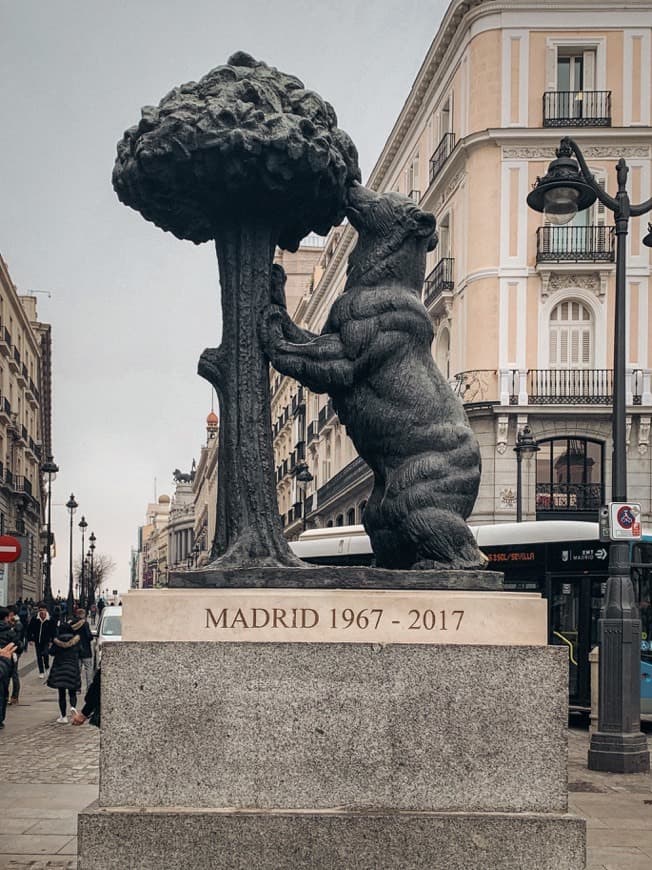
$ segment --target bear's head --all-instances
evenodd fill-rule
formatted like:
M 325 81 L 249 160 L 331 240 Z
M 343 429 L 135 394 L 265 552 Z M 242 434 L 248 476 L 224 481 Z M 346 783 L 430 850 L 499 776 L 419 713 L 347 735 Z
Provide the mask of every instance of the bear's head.
M 374 284 L 383 279 L 399 282 L 404 286 L 421 293 L 425 275 L 426 253 L 436 247 L 438 240 L 434 215 L 421 210 L 410 198 L 397 193 L 377 193 L 357 183 L 349 189 L 346 216 L 359 235 L 357 244 L 349 259 L 348 270 L 349 282 L 353 281 L 366 285 Z

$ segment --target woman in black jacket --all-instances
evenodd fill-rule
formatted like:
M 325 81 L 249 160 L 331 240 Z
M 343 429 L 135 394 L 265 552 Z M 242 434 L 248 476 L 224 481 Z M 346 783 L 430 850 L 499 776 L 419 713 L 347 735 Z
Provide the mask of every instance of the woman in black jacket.
M 58 690 L 58 699 L 61 716 L 55 721 L 59 724 L 68 724 L 66 713 L 66 691 L 68 691 L 72 715 L 76 713 L 77 694 L 81 689 L 81 681 L 78 646 L 80 640 L 79 636 L 74 634 L 71 626 L 65 622 L 60 625 L 58 635 L 53 641 L 51 649 L 53 660 L 47 681 L 47 685 Z

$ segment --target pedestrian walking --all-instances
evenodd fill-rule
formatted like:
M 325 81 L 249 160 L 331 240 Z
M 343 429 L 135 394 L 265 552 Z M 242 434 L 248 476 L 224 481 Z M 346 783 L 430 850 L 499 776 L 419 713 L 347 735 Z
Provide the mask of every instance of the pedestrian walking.
M 58 635 L 53 640 L 51 648 L 53 659 L 49 675 L 47 681 L 47 685 L 58 690 L 58 699 L 60 715 L 56 722 L 60 724 L 68 724 L 66 698 L 67 691 L 72 715 L 76 714 L 77 694 L 81 689 L 81 681 L 78 646 L 80 641 L 79 635 L 75 635 L 70 624 L 64 622 L 60 625 Z
M 0 729 L 5 728 L 4 723 L 10 674 L 13 666 L 13 655 L 16 649 L 15 644 L 10 643 L 0 648 Z
M 20 686 L 18 674 L 18 650 L 20 647 L 22 634 L 15 626 L 15 616 L 13 610 L 8 608 L 0 607 L 0 647 L 3 647 L 10 643 L 14 644 L 15 649 L 12 658 L 12 666 L 10 671 L 9 678 L 13 682 L 12 691 L 12 695 L 18 693 Z M 5 704 L 15 703 L 10 700 L 9 693 L 9 682 L 5 691 Z
M 46 678 L 49 667 L 49 659 L 48 652 L 51 644 L 56 634 L 56 622 L 50 617 L 45 602 L 39 602 L 37 613 L 30 622 L 28 632 L 28 639 L 35 644 L 37 662 L 39 673 L 40 679 Z
M 93 679 L 93 661 L 91 643 L 92 645 L 92 634 L 86 618 L 86 612 L 84 608 L 79 607 L 76 611 L 76 620 L 70 624 L 74 634 L 79 636 L 79 654 L 80 670 L 84 680 L 87 691 Z
M 19 668 L 20 666 L 20 658 L 27 645 L 27 634 L 26 627 L 19 618 L 16 606 L 11 606 L 8 608 L 9 612 L 8 622 L 14 633 L 14 637 L 13 641 L 16 645 L 16 650 L 14 654 L 14 666 L 11 678 L 12 687 L 9 698 L 9 705 L 19 704 L 20 684 Z

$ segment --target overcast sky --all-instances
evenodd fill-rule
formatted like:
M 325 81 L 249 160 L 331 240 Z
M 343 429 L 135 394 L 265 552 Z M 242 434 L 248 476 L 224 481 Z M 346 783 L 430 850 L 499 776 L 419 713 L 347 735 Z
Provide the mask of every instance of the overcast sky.
M 73 491 L 80 507 L 75 518 L 74 553 L 78 556 L 81 544 L 77 524 L 83 513 L 97 537 L 97 552 L 110 554 L 118 565 L 109 585 L 128 588 L 130 552 L 154 492 L 173 494 L 172 470 L 189 470 L 205 436 L 205 419 L 211 405 L 211 387 L 195 374 L 200 351 L 217 344 L 221 333 L 217 266 L 213 246 L 178 241 L 118 202 L 110 184 L 116 144 L 125 129 L 138 122 L 142 105 L 155 104 L 175 85 L 197 79 L 240 49 L 300 78 L 334 105 L 341 126 L 357 144 L 364 178 L 368 177 L 405 98 L 448 4 L 447 0 L 339 0 L 310 4 L 296 0 L 185 0 L 0 0 L 0 252 L 20 293 L 38 292 L 39 318 L 53 327 L 53 452 L 60 469 L 53 490 L 53 519 L 58 555 L 53 565 L 53 590 L 67 591 L 69 526 L 65 503 Z

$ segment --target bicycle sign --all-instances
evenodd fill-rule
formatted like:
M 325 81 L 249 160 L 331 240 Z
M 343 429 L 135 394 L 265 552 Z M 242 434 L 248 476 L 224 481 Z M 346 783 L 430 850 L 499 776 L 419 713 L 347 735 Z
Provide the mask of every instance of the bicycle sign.
M 612 503 L 609 505 L 610 511 L 610 535 L 612 540 L 638 540 L 642 537 L 641 518 L 641 508 L 640 504 L 630 503 Z

